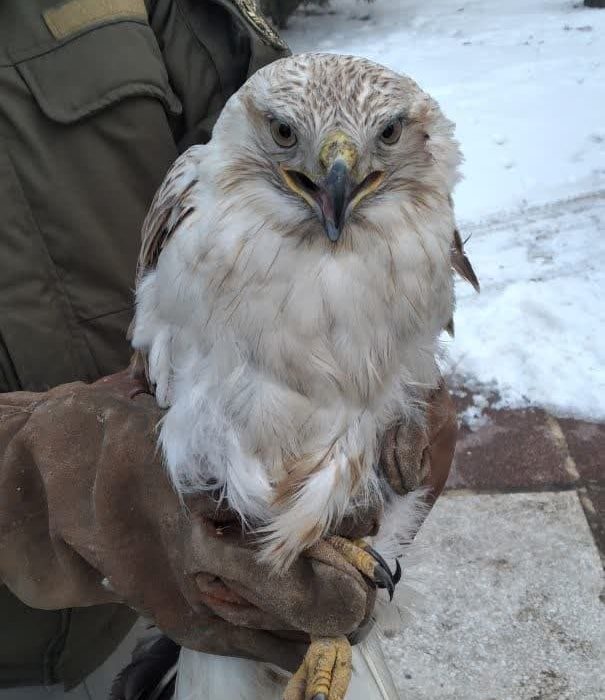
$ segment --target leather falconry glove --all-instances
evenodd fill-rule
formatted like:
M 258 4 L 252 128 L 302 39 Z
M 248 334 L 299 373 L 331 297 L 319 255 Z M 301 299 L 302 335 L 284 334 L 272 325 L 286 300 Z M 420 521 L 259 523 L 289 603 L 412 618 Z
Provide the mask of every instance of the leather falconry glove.
M 209 653 L 245 657 L 271 662 L 291 671 L 297 668 L 306 650 L 308 635 L 327 634 L 335 636 L 352 633 L 370 616 L 375 594 L 360 574 L 326 544 L 321 560 L 301 557 L 276 584 L 267 567 L 257 562 L 255 550 L 210 496 L 197 496 L 185 505 L 179 500 L 166 475 L 156 448 L 157 425 L 162 415 L 152 396 L 141 393 L 125 371 L 90 385 L 75 382 L 44 393 L 19 392 L 0 395 L 0 580 L 21 600 L 32 607 L 58 609 L 121 601 L 151 618 L 163 632 L 182 645 Z
M 425 430 L 411 429 L 403 424 L 394 426 L 385 434 L 382 445 L 381 468 L 391 486 L 398 494 L 402 495 L 418 488 L 426 488 L 429 505 L 433 504 L 441 493 L 447 480 L 453 460 L 458 431 L 458 426 L 456 409 L 443 379 L 438 388 L 427 397 Z
M 44 393 L 19 392 L 0 395 L 0 580 L 28 605 L 51 610 L 120 601 L 151 617 L 160 629 L 183 646 L 211 653 L 245 657 L 272 662 L 290 671 L 297 668 L 308 644 L 308 635 L 351 634 L 367 621 L 374 604 L 374 592 L 360 574 L 326 543 L 320 558 L 301 557 L 276 585 L 265 567 L 256 561 L 254 548 L 241 535 L 239 525 L 208 496 L 197 496 L 182 505 L 169 483 L 156 448 L 156 427 L 162 415 L 152 396 L 142 393 L 126 371 L 90 385 L 75 382 Z M 386 435 L 382 461 L 395 490 L 408 490 L 418 483 L 429 484 L 436 497 L 445 482 L 455 441 L 455 414 L 444 386 L 431 400 L 427 433 L 411 441 L 405 430 L 394 428 Z M 355 522 L 357 537 L 375 531 L 379 515 L 370 513 Z
M 402 496 L 419 488 L 425 490 L 425 499 L 428 507 L 424 513 L 425 518 L 441 493 L 447 480 L 453 460 L 458 432 L 457 412 L 445 382 L 441 380 L 439 386 L 427 396 L 425 409 L 426 423 L 424 429 L 405 423 L 396 424 L 386 432 L 382 441 L 379 470 L 395 493 Z M 360 538 L 378 533 L 382 516 L 381 507 L 370 506 L 362 515 L 345 519 L 339 529 L 339 534 L 350 539 Z

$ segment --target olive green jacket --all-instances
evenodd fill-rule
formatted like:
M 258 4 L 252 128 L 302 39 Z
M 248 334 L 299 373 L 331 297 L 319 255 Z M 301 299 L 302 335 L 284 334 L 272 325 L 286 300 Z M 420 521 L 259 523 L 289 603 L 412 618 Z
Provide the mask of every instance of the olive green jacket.
M 141 223 L 154 193 L 179 151 L 209 138 L 214 121 L 229 96 L 258 68 L 288 52 L 285 46 L 255 10 L 251 0 L 4 0 L 0 4 L 0 390 L 40 390 L 78 379 L 92 380 L 126 366 L 130 352 L 125 336 L 132 312 L 132 292 Z M 37 611 L 24 606 L 0 583 L 0 686 L 62 682 L 74 686 L 109 654 L 133 623 L 133 613 L 117 605 L 65 611 Z

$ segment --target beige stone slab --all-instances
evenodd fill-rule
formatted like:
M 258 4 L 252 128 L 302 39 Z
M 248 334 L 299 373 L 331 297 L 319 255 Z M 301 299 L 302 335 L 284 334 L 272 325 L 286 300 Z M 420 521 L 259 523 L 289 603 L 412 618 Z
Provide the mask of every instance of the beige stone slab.
M 406 700 L 603 700 L 605 696 L 605 614 L 603 573 L 597 551 L 576 492 L 480 495 L 452 491 L 439 501 L 418 539 L 424 548 L 420 561 L 408 574 L 418 580 L 415 587 L 424 590 L 423 612 L 418 612 L 413 623 L 384 647 L 402 697 Z

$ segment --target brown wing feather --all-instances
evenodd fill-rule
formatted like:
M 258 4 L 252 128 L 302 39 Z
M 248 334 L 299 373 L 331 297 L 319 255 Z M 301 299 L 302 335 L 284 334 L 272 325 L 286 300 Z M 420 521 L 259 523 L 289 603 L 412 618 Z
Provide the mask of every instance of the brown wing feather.
M 451 264 L 455 271 L 464 279 L 471 284 L 476 291 L 480 292 L 480 284 L 471 264 L 464 250 L 463 242 L 457 228 L 454 231 L 454 237 L 451 248 Z
M 137 287 L 145 273 L 155 268 L 162 251 L 179 226 L 195 211 L 195 204 L 190 194 L 197 181 L 196 166 L 199 161 L 197 149 L 190 149 L 178 159 L 169 171 L 164 181 L 156 193 L 143 223 L 141 237 L 141 246 L 136 269 L 136 283 Z M 148 378 L 148 364 L 146 354 L 137 349 L 131 358 L 130 371 L 135 376 Z M 132 322 L 128 331 L 128 339 L 132 339 Z
M 480 284 L 472 266 L 464 250 L 464 244 L 458 230 L 454 228 L 453 238 L 450 251 L 450 256 L 452 268 L 464 279 L 470 283 L 478 293 L 480 290 Z M 445 327 L 446 332 L 452 337 L 454 337 L 454 319 L 452 317 Z M 454 205 L 451 195 L 448 201 L 453 211 Z
M 142 227 L 142 234 L 141 248 L 137 265 L 137 283 L 145 272 L 156 267 L 158 259 L 164 247 L 179 226 L 195 208 L 193 200 L 189 196 L 197 181 L 194 159 L 194 155 L 188 151 L 180 157 L 168 173 L 162 185 L 155 195 Z

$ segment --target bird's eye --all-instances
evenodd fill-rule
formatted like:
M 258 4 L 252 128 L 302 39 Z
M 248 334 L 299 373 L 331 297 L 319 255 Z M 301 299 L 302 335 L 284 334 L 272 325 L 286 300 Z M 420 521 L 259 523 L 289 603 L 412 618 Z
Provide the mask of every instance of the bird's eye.
M 402 123 L 400 119 L 398 119 L 391 122 L 385 127 L 381 133 L 380 137 L 383 142 L 388 145 L 395 144 L 399 139 L 401 135 L 402 129 Z
M 285 122 L 273 118 L 270 123 L 271 132 L 274 140 L 278 145 L 284 148 L 288 148 L 294 146 L 298 140 L 293 129 Z

